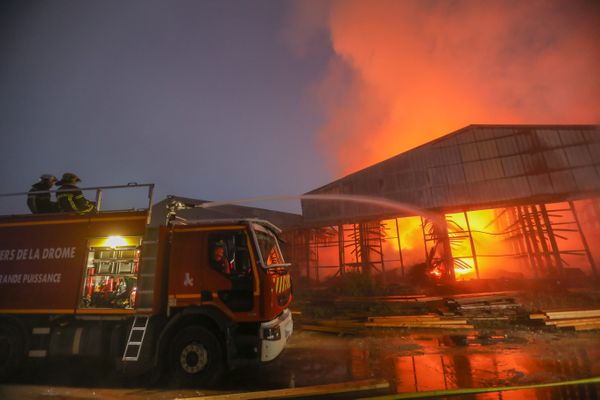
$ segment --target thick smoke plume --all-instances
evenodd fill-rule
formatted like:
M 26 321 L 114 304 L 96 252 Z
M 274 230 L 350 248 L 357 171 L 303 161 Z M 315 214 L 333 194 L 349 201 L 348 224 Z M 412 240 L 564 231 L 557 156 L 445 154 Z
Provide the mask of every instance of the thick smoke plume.
M 596 1 L 477 1 L 341 0 L 331 2 L 303 1 L 296 4 L 286 37 L 299 55 L 310 56 L 308 49 L 317 37 L 329 36 L 333 52 L 326 71 L 314 88 L 314 93 L 323 109 L 326 121 L 319 134 L 320 145 L 331 155 L 338 173 L 347 173 L 382 160 L 464 126 L 475 123 L 533 124 L 576 123 L 600 123 L 600 3 Z

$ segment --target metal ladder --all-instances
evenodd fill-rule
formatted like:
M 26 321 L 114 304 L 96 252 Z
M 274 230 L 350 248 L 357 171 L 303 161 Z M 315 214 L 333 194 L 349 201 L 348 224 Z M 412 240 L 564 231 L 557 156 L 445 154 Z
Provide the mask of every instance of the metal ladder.
M 122 361 L 138 361 L 146 331 L 149 323 L 150 316 L 146 315 L 136 315 L 133 322 L 125 349 L 123 354 Z M 130 351 L 134 351 L 135 355 L 131 355 Z

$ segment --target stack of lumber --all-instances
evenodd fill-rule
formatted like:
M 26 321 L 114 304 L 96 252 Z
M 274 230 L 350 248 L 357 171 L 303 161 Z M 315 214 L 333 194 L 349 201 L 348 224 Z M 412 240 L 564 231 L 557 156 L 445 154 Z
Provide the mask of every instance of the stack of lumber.
M 577 331 L 582 331 L 600 329 L 600 308 L 595 308 L 593 309 L 585 309 L 551 310 L 530 314 L 530 319 L 537 320 L 541 320 L 548 326 L 554 326 L 558 328 L 573 328 Z
M 449 312 L 444 313 L 444 315 L 461 315 L 473 321 L 478 321 L 509 320 L 516 319 L 521 308 L 521 304 L 517 303 L 514 298 L 504 295 L 461 295 L 446 300 L 445 304 Z
M 438 329 L 474 329 L 473 325 L 468 324 L 467 319 L 457 318 L 443 317 L 433 314 L 422 314 L 418 315 L 377 316 L 368 317 L 366 320 L 316 320 L 303 322 L 300 327 L 304 330 L 340 334 L 357 334 L 363 332 L 367 329 L 384 328 L 407 328 Z

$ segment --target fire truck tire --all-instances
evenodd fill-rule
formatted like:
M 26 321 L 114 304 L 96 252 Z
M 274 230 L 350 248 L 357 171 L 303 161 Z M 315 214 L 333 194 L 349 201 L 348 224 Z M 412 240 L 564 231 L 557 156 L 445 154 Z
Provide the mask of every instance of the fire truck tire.
M 14 375 L 22 364 L 24 359 L 24 341 L 17 328 L 10 325 L 0 325 L 0 381 L 7 379 Z
M 177 385 L 184 386 L 198 386 L 211 387 L 218 383 L 224 372 L 224 359 L 221 345 L 217 337 L 210 331 L 202 327 L 192 326 L 183 329 L 175 336 L 170 347 L 169 362 L 169 367 L 172 377 Z

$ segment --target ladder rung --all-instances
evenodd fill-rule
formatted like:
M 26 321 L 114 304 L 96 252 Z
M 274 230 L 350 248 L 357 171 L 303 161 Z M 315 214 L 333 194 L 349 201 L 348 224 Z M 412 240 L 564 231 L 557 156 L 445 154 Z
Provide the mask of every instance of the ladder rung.
M 142 342 L 130 342 L 129 341 L 128 346 L 138 346 L 142 344 Z

